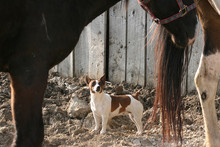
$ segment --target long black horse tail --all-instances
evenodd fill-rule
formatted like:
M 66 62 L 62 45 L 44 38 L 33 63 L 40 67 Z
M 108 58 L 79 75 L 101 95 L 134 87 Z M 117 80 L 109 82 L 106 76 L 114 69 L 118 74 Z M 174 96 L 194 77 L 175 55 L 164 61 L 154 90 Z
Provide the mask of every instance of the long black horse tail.
M 184 48 L 179 48 L 172 42 L 170 34 L 162 27 L 158 30 L 160 31 L 155 49 L 156 60 L 156 78 L 157 82 L 156 89 L 156 93 L 152 116 L 153 120 L 155 119 L 157 110 L 159 105 L 162 121 L 163 137 L 163 141 L 168 140 L 169 143 L 171 139 L 171 131 L 174 140 L 178 142 L 179 140 L 182 144 L 182 133 L 183 111 L 183 104 L 181 94 L 181 85 L 184 76 L 187 70 L 189 60 L 191 53 L 192 48 L 188 47 Z

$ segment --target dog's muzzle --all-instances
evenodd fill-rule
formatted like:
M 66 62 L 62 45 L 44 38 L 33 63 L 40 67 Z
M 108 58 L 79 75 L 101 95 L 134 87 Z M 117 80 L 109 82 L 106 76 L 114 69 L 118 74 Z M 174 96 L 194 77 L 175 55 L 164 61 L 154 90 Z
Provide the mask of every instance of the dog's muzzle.
M 101 89 L 99 85 L 98 87 L 97 85 L 96 92 L 100 92 Z

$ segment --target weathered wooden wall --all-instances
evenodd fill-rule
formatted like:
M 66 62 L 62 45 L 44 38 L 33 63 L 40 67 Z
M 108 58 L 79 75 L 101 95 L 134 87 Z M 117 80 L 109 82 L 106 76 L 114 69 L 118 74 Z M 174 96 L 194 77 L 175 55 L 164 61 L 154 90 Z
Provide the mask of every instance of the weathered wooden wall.
M 100 78 L 105 72 L 108 76 L 108 80 L 114 83 L 118 83 L 125 81 L 129 83 L 142 85 L 145 86 L 154 86 L 154 42 L 151 43 L 151 37 L 153 33 L 152 28 L 152 24 L 157 25 L 152 22 L 151 17 L 140 7 L 137 1 L 130 0 L 127 10 L 125 8 L 127 1 L 123 0 L 114 6 L 90 23 L 84 30 L 81 35 L 78 43 L 73 52 L 61 63 L 54 68 L 54 71 L 58 71 L 62 76 L 83 76 L 87 74 L 93 78 Z M 194 81 L 194 76 L 198 66 L 203 44 L 201 25 L 198 25 L 197 39 L 195 43 L 185 82 L 185 89 L 189 91 L 195 90 Z

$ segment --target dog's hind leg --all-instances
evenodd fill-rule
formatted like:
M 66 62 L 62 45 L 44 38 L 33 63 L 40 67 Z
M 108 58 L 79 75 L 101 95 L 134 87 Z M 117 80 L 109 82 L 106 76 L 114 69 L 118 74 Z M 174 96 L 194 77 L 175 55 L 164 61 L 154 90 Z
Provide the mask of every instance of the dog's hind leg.
M 143 131 L 142 126 L 142 124 L 141 119 L 142 119 L 141 115 L 136 114 L 136 115 L 129 113 L 129 116 L 131 120 L 135 123 L 137 130 L 138 130 L 136 134 L 139 135 L 143 134 L 142 133 L 142 129 Z
M 135 122 L 132 114 L 130 112 L 129 114 L 129 118 L 133 121 L 131 122 L 135 123 L 136 126 L 136 122 Z
M 134 118 L 134 122 L 135 121 L 137 125 L 136 124 L 137 130 L 138 130 L 136 134 L 139 135 L 141 135 L 143 131 L 142 120 L 141 122 L 142 117 L 140 116 L 135 116 Z
M 111 130 L 110 123 L 111 125 L 111 117 L 108 118 L 107 126 L 107 130 Z
M 134 119 L 134 118 L 133 114 L 129 113 L 129 117 L 136 126 L 138 130 L 138 124 Z

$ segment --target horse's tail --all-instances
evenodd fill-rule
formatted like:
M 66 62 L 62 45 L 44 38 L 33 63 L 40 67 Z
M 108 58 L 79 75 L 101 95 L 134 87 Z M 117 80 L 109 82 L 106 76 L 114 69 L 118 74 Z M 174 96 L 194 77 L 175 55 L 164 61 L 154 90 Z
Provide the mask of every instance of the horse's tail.
M 172 42 L 170 34 L 161 26 L 159 30 L 160 31 L 155 49 L 156 60 L 156 80 L 157 80 L 155 100 L 153 110 L 153 121 L 156 117 L 156 113 L 159 106 L 162 117 L 163 141 L 167 140 L 170 141 L 171 139 L 171 131 L 173 134 L 174 140 L 176 141 L 180 140 L 182 144 L 182 128 L 183 106 L 181 94 L 181 83 L 186 72 L 188 65 L 188 60 L 190 57 L 192 48 L 189 47 L 185 48 L 179 48 Z

